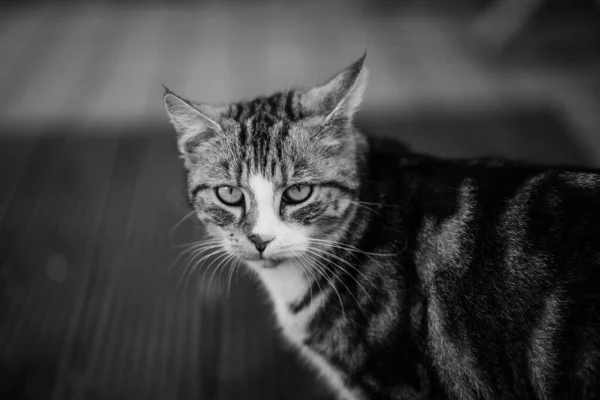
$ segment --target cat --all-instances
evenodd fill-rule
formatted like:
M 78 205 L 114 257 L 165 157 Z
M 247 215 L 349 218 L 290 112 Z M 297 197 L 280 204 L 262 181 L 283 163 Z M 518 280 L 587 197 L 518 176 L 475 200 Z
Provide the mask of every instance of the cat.
M 495 159 L 447 159 L 418 153 L 398 141 L 369 138 L 352 124 L 367 84 L 366 54 L 323 84 L 309 89 L 291 89 L 250 101 L 214 106 L 184 99 L 165 87 L 164 100 L 186 171 L 189 201 L 210 236 L 207 243 L 247 265 L 264 285 L 272 301 L 281 333 L 325 380 L 338 399 L 600 399 L 600 173 L 590 169 L 539 165 Z

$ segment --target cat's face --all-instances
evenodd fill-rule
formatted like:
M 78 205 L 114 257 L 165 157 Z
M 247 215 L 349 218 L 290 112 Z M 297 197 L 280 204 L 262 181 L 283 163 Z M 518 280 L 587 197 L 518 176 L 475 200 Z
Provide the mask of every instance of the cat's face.
M 245 128 L 232 124 L 221 139 L 206 143 L 203 148 L 210 156 L 199 155 L 197 161 L 202 165 L 191 165 L 188 176 L 190 187 L 198 187 L 192 202 L 209 233 L 214 237 L 222 238 L 226 251 L 255 265 L 272 266 L 295 255 L 304 254 L 312 247 L 322 248 L 325 240 L 337 240 L 351 214 L 358 183 L 353 143 L 338 143 L 339 147 L 333 148 L 314 138 L 313 128 L 299 124 L 283 128 L 281 122 L 276 124 L 261 131 L 247 130 L 248 139 L 245 145 L 240 140 L 240 132 Z M 246 128 L 253 126 L 250 118 Z
M 351 125 L 352 116 L 360 102 L 366 79 L 362 58 L 324 85 L 305 91 L 289 91 L 249 102 L 217 107 L 188 102 L 168 91 L 165 97 L 167 109 L 179 135 L 179 144 L 188 172 L 188 185 L 191 203 L 209 233 L 227 253 L 255 267 L 273 268 L 284 261 L 304 256 L 319 260 L 325 251 L 345 233 L 353 216 L 360 182 L 357 164 L 357 147 L 361 138 Z

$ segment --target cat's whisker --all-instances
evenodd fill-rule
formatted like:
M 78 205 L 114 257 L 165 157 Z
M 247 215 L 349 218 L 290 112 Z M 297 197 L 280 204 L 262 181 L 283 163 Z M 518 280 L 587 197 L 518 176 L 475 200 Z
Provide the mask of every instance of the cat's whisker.
M 212 272 L 210 276 L 212 278 L 213 275 L 216 270 L 216 266 L 215 264 L 224 257 L 228 255 L 227 254 L 224 250 L 221 254 L 217 255 L 217 257 L 203 270 L 203 274 L 201 283 L 202 287 L 205 287 L 206 274 L 211 270 Z M 210 284 L 210 280 L 209 278 L 209 282 Z
M 222 243 L 209 243 L 207 244 L 198 245 L 194 248 L 190 248 L 183 251 L 177 256 L 169 266 L 169 270 L 175 266 L 180 259 L 184 256 L 186 257 L 184 263 L 184 269 L 188 267 L 197 257 L 207 251 L 211 251 L 218 248 L 222 247 Z
M 199 255 L 203 254 L 204 252 L 220 248 L 223 248 L 222 243 L 217 243 L 213 244 L 209 244 L 201 246 L 197 246 L 196 248 L 192 249 L 190 249 L 181 253 L 180 256 L 185 255 L 186 255 L 186 263 L 189 264 L 189 263 L 194 261 L 195 258 Z
M 186 253 L 203 247 L 221 243 L 224 241 L 219 238 L 208 238 L 210 239 L 205 239 L 193 242 L 180 244 L 173 247 L 177 248 L 182 249 L 181 252 L 185 254 Z
M 219 289 L 217 290 L 221 291 L 222 290 L 221 286 L 222 280 L 222 273 L 224 269 L 230 262 L 235 256 L 231 254 L 227 254 L 225 258 L 221 260 L 213 272 L 213 275 L 218 272 L 218 281 Z M 210 288 L 212 276 L 211 274 L 211 279 L 209 279 L 209 282 L 208 286 L 209 290 Z
M 317 285 L 320 294 L 322 291 L 318 279 L 310 264 L 303 259 L 300 259 L 301 263 L 305 265 L 307 269 L 313 278 L 314 281 Z M 312 295 L 312 282 L 310 282 L 311 294 L 311 303 L 313 298 Z
M 178 227 L 185 221 L 190 217 L 196 213 L 196 210 L 192 210 L 184 215 L 171 229 L 169 234 L 173 234 Z
M 364 251 L 350 245 L 340 243 L 340 242 L 324 239 L 312 238 L 308 238 L 308 240 L 317 243 L 324 244 L 332 246 L 336 246 L 337 248 L 342 249 L 353 252 L 355 252 L 367 255 L 385 257 L 391 257 L 396 256 L 400 254 L 400 252 L 396 253 L 377 253 Z
M 339 294 L 336 289 L 333 281 L 331 281 L 323 269 L 323 266 L 316 260 L 308 254 L 304 253 L 301 257 L 303 261 L 310 265 L 319 276 L 324 278 L 331 289 L 337 293 L 340 303 L 340 307 L 341 306 L 343 310 L 343 303 Z
M 309 263 L 305 263 L 303 259 L 298 257 L 297 253 L 292 252 L 293 255 L 295 255 L 295 259 L 301 264 L 301 270 L 302 268 L 302 264 L 310 274 L 319 287 L 319 292 L 321 292 L 321 288 L 317 278 L 314 273 Z M 307 275 L 307 280 L 309 281 L 311 297 L 311 303 L 313 300 L 312 283 L 308 277 Z
M 382 206 L 389 206 L 383 203 L 372 202 L 358 201 L 353 201 L 353 202 L 367 205 Z
M 324 288 L 322 288 L 319 282 L 319 277 L 326 277 L 323 273 L 319 273 L 319 269 L 314 269 L 310 261 L 305 255 L 301 255 L 301 259 L 312 269 L 316 270 L 314 271 L 317 275 L 315 278 L 317 285 L 318 288 L 320 293 L 324 293 Z
M 299 258 L 299 262 L 300 261 L 305 264 L 310 272 L 313 273 L 313 277 L 319 289 L 319 292 L 322 292 L 322 288 L 321 287 L 317 276 L 315 276 L 313 272 L 314 272 L 312 267 L 310 263 L 309 264 L 305 258 L 304 258 L 302 254 L 298 254 Z
M 337 296 L 340 302 L 340 305 L 342 309 L 343 317 L 346 318 L 344 302 L 339 291 L 343 290 L 337 286 L 333 278 L 334 278 L 342 284 L 348 290 L 347 285 L 346 287 L 339 277 L 332 273 L 333 279 L 332 277 L 327 275 L 327 272 L 332 272 L 327 266 L 326 264 L 321 261 L 317 259 L 312 255 L 307 254 L 307 258 L 308 257 L 314 261 L 312 262 L 319 266 L 322 270 L 323 276 L 329 281 L 332 288 L 337 294 Z
M 330 263 L 341 271 L 345 273 L 353 279 L 363 290 L 367 296 L 370 300 L 372 302 L 371 298 L 365 289 L 351 274 L 342 267 L 334 263 L 330 260 L 323 256 L 315 252 L 308 252 L 314 256 L 318 257 L 323 260 L 325 267 L 328 261 Z M 363 313 L 365 313 L 360 303 L 352 291 L 338 275 L 334 273 L 334 277 L 339 280 L 341 284 L 345 287 L 348 292 L 354 299 L 356 303 Z
M 209 251 L 220 248 L 224 248 L 223 247 L 221 243 L 214 243 L 216 244 L 212 244 L 203 246 L 199 246 L 195 248 L 181 253 L 180 256 L 185 256 L 185 262 L 188 263 L 193 262 L 193 261 L 199 254 L 203 254 L 207 251 Z
M 351 268 L 353 269 L 359 274 L 373 287 L 375 287 L 375 286 L 367 276 L 359 269 L 354 265 L 348 261 L 337 255 L 331 252 L 324 249 L 313 247 L 309 248 L 314 251 L 317 251 L 331 256 L 347 265 Z M 349 252 L 350 256 L 351 256 L 358 260 L 358 259 L 354 254 L 350 253 Z
M 238 282 L 238 278 L 239 270 L 242 266 L 242 260 L 236 257 L 237 261 L 235 265 L 235 283 L 237 286 Z
M 327 291 L 327 286 L 323 287 L 322 288 L 320 284 L 318 278 L 321 277 L 325 278 L 328 283 L 328 286 L 332 288 L 332 290 L 335 290 L 331 284 L 327 279 L 327 277 L 325 273 L 314 265 L 315 263 L 305 254 L 304 254 L 299 257 L 306 263 L 306 264 L 310 266 L 311 269 L 313 269 L 316 275 L 316 280 L 318 288 L 320 293 L 325 293 L 326 289 Z M 325 302 L 321 303 L 321 307 L 325 306 Z M 343 308 L 343 303 L 342 305 L 342 310 Z
M 224 254 L 218 257 L 211 265 L 212 268 L 213 266 L 212 272 L 209 278 L 208 282 L 207 291 L 210 292 L 211 285 L 213 277 L 223 264 L 230 256 L 229 254 L 225 253 Z M 215 263 L 218 261 L 217 265 L 213 267 L 214 263 Z M 203 279 L 203 287 L 204 285 L 204 277 Z
M 365 204 L 361 202 L 355 201 L 350 201 L 350 203 L 360 208 L 362 208 L 372 212 L 376 215 L 379 215 L 379 211 L 372 208 L 368 205 Z
M 319 278 L 320 276 L 324 276 L 323 274 L 319 274 L 319 272 L 320 271 L 316 270 L 314 271 L 316 275 L 315 277 L 315 281 L 317 284 L 318 289 L 319 287 L 319 293 L 324 293 L 324 290 L 319 282 Z M 301 258 L 308 266 L 312 271 L 313 269 L 313 267 L 310 262 L 306 257 L 302 255 Z
M 353 202 L 369 206 L 376 206 L 382 208 L 398 208 L 402 209 L 403 207 L 399 204 L 389 204 L 374 202 L 361 201 L 357 200 L 352 200 L 352 202 Z
M 200 256 L 201 258 L 196 262 L 194 261 L 186 263 L 186 265 L 179 279 L 176 287 L 178 288 L 181 282 L 182 278 L 186 277 L 185 278 L 185 288 L 187 291 L 187 286 L 190 278 L 193 273 L 197 268 L 202 263 L 211 256 L 216 255 L 223 251 L 222 249 L 211 250 L 207 255 L 201 252 L 194 254 L 193 259 L 194 259 Z
M 320 293 L 323 292 L 323 288 L 321 288 L 318 277 L 314 275 L 313 271 L 313 267 L 309 261 L 306 258 L 304 253 L 306 249 L 300 248 L 295 249 L 297 250 L 292 250 L 292 246 L 289 246 L 281 250 L 283 250 L 291 254 L 295 259 L 304 264 L 312 275 L 316 283 Z M 315 270 L 314 272 L 321 276 L 325 277 L 327 280 L 327 276 L 319 272 L 319 270 Z
M 187 255 L 188 259 L 197 251 L 203 251 L 214 247 L 215 242 L 201 241 L 203 242 L 194 243 L 194 246 L 190 246 L 186 249 L 180 252 L 175 259 L 171 262 L 167 268 L 169 273 L 182 256 L 192 252 L 192 255 Z M 217 241 L 220 242 L 220 240 Z
M 336 255 L 321 249 L 317 249 L 311 248 L 309 251 L 315 252 L 320 251 L 327 256 L 331 256 L 340 261 L 344 263 L 350 267 L 363 277 L 367 282 L 369 286 L 377 290 L 378 289 L 368 277 L 361 271 L 358 268 L 342 258 Z M 361 288 L 370 301 L 373 302 L 373 300 L 367 291 L 357 278 L 352 275 L 342 267 L 343 272 L 349 275 Z
M 228 271 L 227 282 L 226 297 L 229 297 L 230 289 L 231 285 L 231 281 L 233 274 L 234 270 L 234 266 L 232 265 L 231 264 Z M 235 259 L 234 261 L 236 261 Z
M 239 261 L 236 268 L 235 274 L 236 286 L 238 283 L 239 270 L 242 264 L 243 264 L 241 260 L 239 260 Z
M 227 279 L 227 287 L 226 294 L 228 298 L 229 294 L 231 289 L 231 284 L 233 276 L 233 274 L 237 265 L 239 261 L 239 258 L 235 255 L 232 254 L 232 258 L 228 265 L 229 265 Z
M 344 252 L 358 262 L 360 261 L 360 260 L 356 254 L 357 252 L 345 247 L 337 246 L 339 245 L 330 244 L 326 246 L 330 248 L 327 250 L 316 246 L 312 246 L 311 248 L 329 254 L 335 255 L 333 251 L 329 251 L 332 250 L 339 250 L 340 252 Z M 374 262 L 379 262 L 376 260 L 371 256 L 367 254 L 365 255 Z M 315 243 L 318 245 L 322 245 L 322 243 Z
M 308 282 L 309 282 L 310 293 L 311 303 L 313 299 L 312 287 L 310 284 L 310 279 L 305 269 L 302 265 L 297 265 L 305 277 L 307 281 Z
M 186 266 L 186 270 L 188 267 L 190 272 L 189 275 L 190 275 L 196 270 L 201 267 L 203 267 L 204 263 L 213 256 L 217 256 L 221 253 L 224 253 L 224 250 L 220 247 L 210 249 L 207 254 L 204 250 L 197 253 L 189 260 Z
M 200 251 L 196 253 L 193 253 L 187 257 L 185 264 L 182 269 L 183 269 L 180 275 L 180 277 L 176 286 L 176 288 L 179 288 L 179 286 L 183 277 L 187 275 L 189 270 L 191 270 L 191 264 L 190 259 L 192 259 L 202 254 L 204 254 Z M 174 261 L 171 266 L 173 266 L 178 259 L 183 255 L 181 253 Z
M 236 271 L 238 266 L 239 266 L 240 260 L 237 256 L 233 257 L 234 264 L 230 266 L 228 277 L 228 284 L 226 294 L 227 298 L 230 295 L 231 283 L 234 271 Z
M 320 243 L 313 243 L 319 245 L 310 247 L 314 250 L 317 250 L 328 254 L 335 255 L 333 251 L 329 251 L 330 249 L 344 251 L 348 255 L 358 262 L 360 262 L 360 260 L 356 254 L 357 252 L 349 249 L 345 247 L 338 246 L 337 244 L 332 244 L 326 245 L 330 248 L 328 249 L 324 249 L 317 246 L 321 246 L 324 244 Z
M 316 238 L 308 238 L 307 240 L 311 242 L 321 243 L 329 245 L 336 245 L 340 247 L 348 249 L 352 251 L 363 252 L 363 251 L 354 246 L 342 243 L 338 241 L 326 239 Z
M 222 246 L 220 245 L 213 245 L 200 248 L 187 256 L 185 264 L 184 269 L 185 272 L 188 268 L 194 269 L 198 265 L 205 259 L 209 257 L 216 251 L 222 250 Z M 205 254 L 208 250 L 209 254 Z
M 208 238 L 210 239 L 205 239 L 193 242 L 184 243 L 172 246 L 178 248 L 194 248 L 194 246 L 205 244 L 220 242 L 223 240 L 220 238 Z
M 223 282 L 223 271 L 227 271 L 228 268 L 231 268 L 231 262 L 233 259 L 234 255 L 230 254 L 224 261 L 218 270 L 218 279 L 217 279 L 219 291 L 220 293 L 222 289 L 221 285 Z
M 340 306 L 342 310 L 342 314 L 344 318 L 346 317 L 345 310 L 341 295 L 336 287 L 335 282 L 328 277 L 326 273 L 328 268 L 318 260 L 307 253 L 305 253 L 305 257 L 306 257 L 314 263 L 315 268 L 319 269 L 322 275 L 326 280 L 329 284 L 332 289 L 336 294 L 338 298 Z

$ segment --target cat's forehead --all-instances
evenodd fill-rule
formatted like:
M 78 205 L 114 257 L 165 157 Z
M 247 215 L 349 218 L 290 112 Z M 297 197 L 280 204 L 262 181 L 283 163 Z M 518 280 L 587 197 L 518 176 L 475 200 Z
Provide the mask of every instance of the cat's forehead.
M 260 96 L 251 100 L 234 103 L 229 106 L 228 115 L 229 118 L 236 121 L 241 124 L 245 123 L 250 119 L 264 126 L 269 126 L 278 121 L 283 121 L 296 122 L 304 117 L 299 100 L 297 91 L 293 90 L 283 92 L 278 92 L 268 96 Z
M 238 186 L 249 187 L 250 176 L 258 175 L 270 180 L 278 187 L 298 183 L 340 180 L 347 180 L 354 169 L 352 157 L 342 152 L 333 151 L 331 145 L 339 141 L 338 126 L 326 124 L 322 116 L 303 115 L 295 91 L 285 92 L 268 97 L 260 97 L 251 101 L 232 104 L 221 122 L 224 130 L 209 143 L 203 156 L 204 160 L 195 175 L 200 179 L 214 183 L 223 182 Z

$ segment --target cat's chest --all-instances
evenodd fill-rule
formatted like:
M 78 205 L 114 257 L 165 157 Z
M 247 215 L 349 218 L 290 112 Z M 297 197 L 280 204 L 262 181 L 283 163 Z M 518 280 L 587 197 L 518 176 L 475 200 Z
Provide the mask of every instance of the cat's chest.
M 277 267 L 277 268 L 259 271 L 261 279 L 270 296 L 273 303 L 278 323 L 287 339 L 299 345 L 305 340 L 308 334 L 309 325 L 316 312 L 322 307 L 325 299 L 325 295 L 321 293 L 316 293 L 312 294 L 309 283 L 303 271 L 295 265 L 287 263 Z M 298 304 L 304 299 L 307 294 L 311 296 L 310 302 L 299 310 L 293 310 L 293 305 Z
M 313 318 L 320 308 L 324 307 L 329 292 L 313 293 L 311 300 L 307 305 L 297 312 L 292 311 L 291 304 L 298 304 L 307 294 L 311 295 L 308 281 L 301 270 L 292 265 L 284 265 L 272 270 L 262 271 L 260 274 L 264 285 L 270 295 L 273 302 L 278 323 L 285 338 L 295 346 L 306 360 L 311 364 L 337 394 L 337 399 L 350 400 L 356 400 L 360 399 L 359 395 L 345 387 L 343 377 L 343 373 L 331 365 L 327 359 L 306 345 L 305 341 L 310 334 L 311 323 Z

